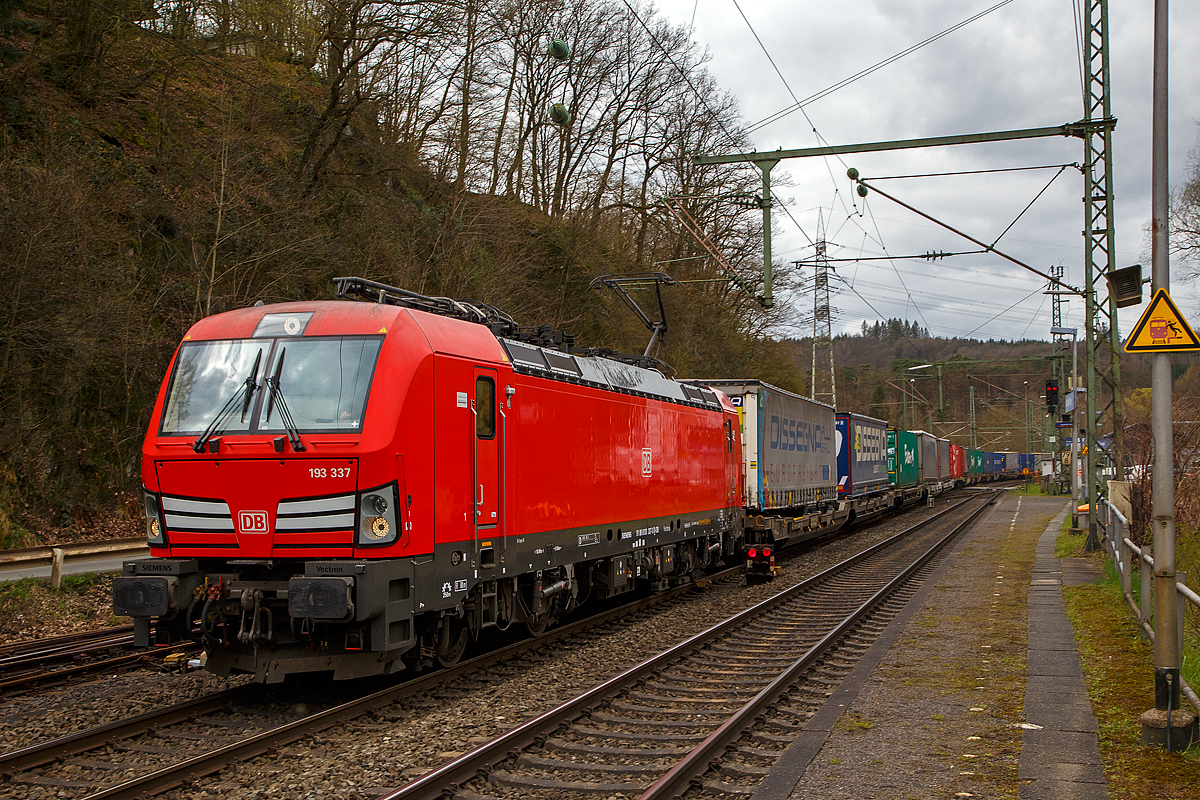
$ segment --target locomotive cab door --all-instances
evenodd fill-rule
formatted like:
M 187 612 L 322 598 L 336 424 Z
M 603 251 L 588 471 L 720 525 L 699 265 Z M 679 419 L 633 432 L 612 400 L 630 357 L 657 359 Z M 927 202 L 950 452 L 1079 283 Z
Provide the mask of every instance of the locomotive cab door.
M 497 372 L 492 369 L 475 367 L 474 372 L 473 394 L 471 405 L 474 424 L 473 447 L 476 562 L 479 567 L 491 567 L 495 565 L 495 554 L 503 550 L 503 499 L 500 494 L 503 484 L 501 477 L 504 428 L 497 393 Z

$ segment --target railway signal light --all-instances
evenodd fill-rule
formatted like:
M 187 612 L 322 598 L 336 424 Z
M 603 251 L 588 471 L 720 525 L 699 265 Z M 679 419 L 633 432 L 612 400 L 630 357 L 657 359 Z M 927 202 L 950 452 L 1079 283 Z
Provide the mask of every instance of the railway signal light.
M 1059 385 L 1057 379 L 1047 379 L 1045 385 L 1045 393 L 1047 409 L 1053 414 L 1058 407 L 1058 399 Z

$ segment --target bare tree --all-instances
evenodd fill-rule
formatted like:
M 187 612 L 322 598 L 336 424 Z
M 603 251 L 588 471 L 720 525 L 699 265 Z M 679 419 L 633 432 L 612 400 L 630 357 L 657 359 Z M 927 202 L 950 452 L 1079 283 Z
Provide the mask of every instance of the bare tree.
M 1200 148 L 1192 152 L 1186 182 L 1173 191 L 1170 219 L 1171 251 L 1173 258 L 1181 268 L 1181 277 L 1185 280 L 1195 280 L 1200 278 Z
M 297 171 L 308 192 L 319 180 L 323 167 L 345 136 L 353 117 L 373 91 L 375 71 L 387 61 L 378 52 L 398 43 L 439 36 L 446 21 L 453 18 L 454 7 L 446 2 L 423 0 L 325 0 L 323 37 L 326 101 L 309 130 Z

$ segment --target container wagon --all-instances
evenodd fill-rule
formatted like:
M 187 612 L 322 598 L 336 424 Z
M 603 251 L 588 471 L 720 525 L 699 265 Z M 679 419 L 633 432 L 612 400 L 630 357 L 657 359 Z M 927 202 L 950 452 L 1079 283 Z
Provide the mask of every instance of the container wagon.
M 983 451 L 972 449 L 968 449 L 967 454 L 967 479 L 969 483 L 978 483 L 984 480 L 984 455 Z
M 857 497 L 882 492 L 888 488 L 888 470 L 886 449 L 887 435 L 887 425 L 884 421 L 852 413 L 837 413 L 836 418 L 838 485 L 838 493 L 840 498 Z
M 920 497 L 922 493 L 919 474 L 919 444 L 917 435 L 912 432 L 889 428 L 887 433 L 889 484 L 894 494 L 892 501 L 893 506 L 898 506 L 907 501 Z
M 938 445 L 936 437 L 926 431 L 913 431 L 918 440 L 918 474 L 920 483 L 928 493 L 937 494 L 940 490 L 940 482 L 938 466 Z
M 954 485 L 959 486 L 966 484 L 966 450 L 960 446 L 956 445 L 952 443 L 948 443 L 949 461 L 949 473 L 948 478 L 953 481 Z
M 949 441 L 946 439 L 936 439 L 938 458 L 938 480 L 944 487 L 952 484 L 950 473 Z
M 848 512 L 838 510 L 835 416 L 834 408 L 757 380 L 699 379 L 688 383 L 718 390 L 727 396 L 739 414 L 742 448 L 741 458 L 745 490 L 743 504 L 746 510 L 744 550 L 749 578 L 775 574 L 774 551 L 779 547 L 831 532 L 847 520 Z
M 887 422 L 854 413 L 838 413 L 837 418 L 837 436 L 839 509 L 847 514 L 847 524 L 877 515 L 893 507 L 889 492 L 887 461 Z

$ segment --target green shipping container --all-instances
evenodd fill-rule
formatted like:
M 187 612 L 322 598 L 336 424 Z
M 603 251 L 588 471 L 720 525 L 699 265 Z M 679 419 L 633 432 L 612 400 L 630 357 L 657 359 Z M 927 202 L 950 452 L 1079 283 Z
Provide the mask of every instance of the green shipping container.
M 887 435 L 887 444 L 889 479 L 889 484 L 902 489 L 917 485 L 919 480 L 918 461 L 919 456 L 917 435 L 911 432 L 889 429 Z
M 968 475 L 983 475 L 983 452 L 979 450 L 968 450 Z

